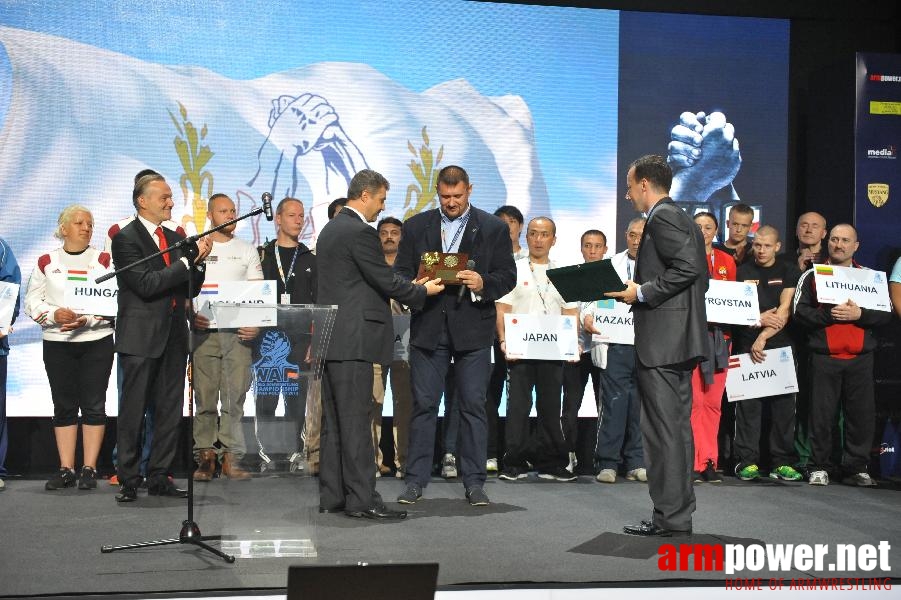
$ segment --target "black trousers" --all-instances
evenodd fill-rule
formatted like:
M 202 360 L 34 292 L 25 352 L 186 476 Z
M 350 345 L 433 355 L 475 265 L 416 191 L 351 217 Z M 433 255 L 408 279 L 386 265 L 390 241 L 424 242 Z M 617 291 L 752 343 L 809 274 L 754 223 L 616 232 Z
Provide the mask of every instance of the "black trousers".
M 563 375 L 563 365 L 562 361 L 518 360 L 508 363 L 510 378 L 510 394 L 508 399 L 505 435 L 506 450 L 503 461 L 505 469 L 513 467 L 524 469 L 528 460 L 540 473 L 567 466 L 568 461 L 566 440 L 561 426 L 561 394 Z M 536 440 L 537 447 L 530 451 L 529 444 L 529 415 L 531 410 L 533 389 L 535 393 L 535 401 L 539 430 Z
M 692 526 L 692 516 L 696 506 L 692 480 L 694 457 L 693 439 L 690 419 L 692 400 L 691 374 L 695 365 L 694 361 L 685 364 L 653 367 L 644 366 L 638 361 L 637 377 L 641 408 L 641 427 L 643 438 L 649 491 L 653 505 L 653 523 L 659 527 L 680 531 L 690 530 Z
M 151 358 L 120 353 L 119 358 L 122 369 L 122 399 L 117 429 L 118 453 L 118 476 L 120 483 L 136 487 L 141 481 L 139 470 L 144 415 L 150 398 L 156 400 L 153 412 L 154 431 L 147 471 L 148 479 L 161 479 L 166 477 L 177 450 L 178 428 L 182 413 L 186 366 L 186 345 L 183 334 L 184 324 L 174 315 L 171 320 L 168 345 L 159 358 Z
M 596 408 L 600 406 L 600 369 L 593 364 L 590 353 L 586 352 L 581 354 L 579 363 L 565 363 L 563 369 L 563 394 L 561 422 L 568 452 L 575 452 L 577 448 L 578 415 L 582 402 L 585 388 L 590 376 Z
M 373 463 L 374 449 L 370 427 L 372 407 L 373 364 L 365 361 L 326 361 L 322 386 L 322 421 L 320 443 L 320 471 L 319 475 L 320 507 L 327 509 L 345 508 L 354 511 L 366 510 L 374 504 L 375 478 L 376 470 Z
M 499 451 L 498 436 L 500 430 L 498 413 L 504 389 L 508 381 L 508 373 L 507 364 L 499 343 L 495 340 L 493 351 L 494 362 L 491 366 L 490 378 L 487 386 L 485 408 L 487 424 L 487 457 L 496 459 L 501 455 Z
M 769 429 L 768 444 L 773 468 L 784 465 L 793 465 L 798 461 L 794 449 L 795 413 L 796 398 L 794 393 L 739 401 L 735 403 L 736 420 L 735 424 L 734 447 L 738 469 L 751 464 L 760 464 L 761 433 L 765 410 L 769 412 Z
M 847 473 L 867 472 L 870 451 L 874 438 L 875 420 L 874 358 L 871 352 L 849 359 L 841 359 L 819 354 L 810 354 L 810 389 L 809 430 L 813 468 L 827 470 L 832 466 L 831 459 L 836 410 L 841 406 L 844 419 L 844 452 L 841 465 Z
M 43 358 L 49 382 L 54 409 L 53 425 L 57 427 L 76 425 L 80 408 L 82 416 L 82 423 L 88 425 L 104 425 L 106 421 L 105 405 L 106 395 L 113 359 L 113 336 L 109 335 L 101 339 L 82 342 L 44 340 L 43 345 Z

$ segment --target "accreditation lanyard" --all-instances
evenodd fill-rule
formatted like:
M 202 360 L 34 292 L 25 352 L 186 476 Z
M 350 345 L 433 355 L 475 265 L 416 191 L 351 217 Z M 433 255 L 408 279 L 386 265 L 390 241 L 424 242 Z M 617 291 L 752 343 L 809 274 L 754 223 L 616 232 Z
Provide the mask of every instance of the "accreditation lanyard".
M 287 274 L 284 272 L 280 256 L 280 247 L 276 244 L 274 249 L 275 259 L 279 275 L 280 278 L 283 284 L 284 292 L 281 299 L 281 304 L 290 304 L 290 293 L 288 289 L 288 280 L 292 275 L 294 270 L 296 259 L 298 255 L 300 245 L 296 246 L 292 258 Z
M 450 224 L 451 221 L 442 214 L 442 225 L 441 232 L 443 248 L 444 252 L 447 253 L 451 252 L 453 248 L 455 248 L 458 241 L 462 233 L 465 229 L 468 223 L 470 212 L 467 212 L 466 214 L 460 217 L 460 222 L 459 226 L 454 234 L 450 244 L 445 245 L 446 239 L 446 231 L 445 224 Z
M 544 314 L 550 314 L 546 302 L 545 296 L 542 291 L 542 287 L 538 281 L 533 264 L 530 257 L 529 262 L 529 266 L 532 276 L 533 282 L 535 283 L 535 287 L 544 309 Z M 544 291 L 547 292 L 550 286 L 550 282 L 545 272 L 545 278 Z

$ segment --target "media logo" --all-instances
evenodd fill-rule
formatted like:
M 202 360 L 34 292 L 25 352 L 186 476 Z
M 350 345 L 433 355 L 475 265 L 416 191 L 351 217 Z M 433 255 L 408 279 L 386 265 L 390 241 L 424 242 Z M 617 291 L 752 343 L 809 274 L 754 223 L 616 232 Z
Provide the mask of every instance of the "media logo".
M 867 149 L 867 158 L 884 159 L 897 159 L 897 149 L 895 145 L 890 145 L 883 148 L 871 148 Z
M 869 74 L 869 81 L 888 82 L 893 82 L 897 83 L 901 82 L 901 75 L 900 75 Z
M 870 202 L 874 207 L 879 208 L 886 204 L 889 198 L 890 187 L 889 184 L 883 183 L 867 183 L 867 196 Z

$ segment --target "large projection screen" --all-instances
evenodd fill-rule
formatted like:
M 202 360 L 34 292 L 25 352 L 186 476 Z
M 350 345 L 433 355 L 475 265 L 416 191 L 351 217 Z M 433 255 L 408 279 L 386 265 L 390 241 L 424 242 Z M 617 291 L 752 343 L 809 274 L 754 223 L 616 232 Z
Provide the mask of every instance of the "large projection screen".
M 456 163 L 470 171 L 473 204 L 490 212 L 502 204 L 516 205 L 529 218 L 546 214 L 556 220 L 558 235 L 552 258 L 560 265 L 581 262 L 579 235 L 589 228 L 606 232 L 610 254 L 624 247 L 621 233 L 633 213 L 623 198 L 626 165 L 641 153 L 667 154 L 671 132 L 684 112 L 723 113 L 740 145 L 710 152 L 704 168 L 682 172 L 685 209 L 711 208 L 721 215 L 738 199 L 756 207 L 759 219 L 785 230 L 788 21 L 454 1 L 212 2 L 39 2 L 6 3 L 0 31 L 0 235 L 10 243 L 23 270 L 23 291 L 39 257 L 60 244 L 52 237 L 61 208 L 75 202 L 91 208 L 95 220 L 94 247 L 103 248 L 108 227 L 133 213 L 130 198 L 133 174 L 146 167 L 160 171 L 171 183 L 177 199 L 173 216 L 189 233 L 204 228 L 207 198 L 218 191 L 232 196 L 243 213 L 258 205 L 262 192 L 303 199 L 309 217 L 302 241 L 313 247 L 330 201 L 345 194 L 350 175 L 365 166 L 382 172 L 391 183 L 385 215 L 404 218 L 437 205 L 427 181 L 434 170 Z M 21 313 L 11 337 L 7 410 L 9 416 L 50 416 L 53 408 L 42 362 L 40 327 Z M 241 222 L 237 235 L 256 244 L 275 237 L 272 224 L 258 219 Z M 107 414 L 117 415 L 115 369 L 108 391 Z M 582 404 L 593 415 L 593 401 Z

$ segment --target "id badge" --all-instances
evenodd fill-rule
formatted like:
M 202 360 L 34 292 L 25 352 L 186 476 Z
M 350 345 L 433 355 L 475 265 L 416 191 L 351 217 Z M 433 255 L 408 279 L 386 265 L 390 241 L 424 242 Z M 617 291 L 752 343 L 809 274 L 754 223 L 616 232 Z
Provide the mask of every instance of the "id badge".
M 291 304 L 291 297 L 289 293 L 284 293 L 280 295 L 280 304 Z

